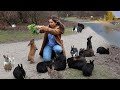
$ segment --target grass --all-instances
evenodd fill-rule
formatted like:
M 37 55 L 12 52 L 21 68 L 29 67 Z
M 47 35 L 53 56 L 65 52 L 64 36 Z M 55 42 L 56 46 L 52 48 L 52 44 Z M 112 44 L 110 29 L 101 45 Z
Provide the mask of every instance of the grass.
M 69 21 L 76 21 L 83 20 L 96 21 L 96 20 L 99 21 L 103 21 L 99 19 L 92 20 L 89 18 L 85 19 L 76 17 L 65 17 L 64 20 Z
M 73 27 L 68 27 L 70 28 L 66 28 L 64 34 L 63 35 L 65 36 L 73 34 L 74 34 L 76 33 L 72 31 Z
M 78 20 L 78 18 L 76 17 L 67 17 L 65 18 L 64 19 L 64 20 L 71 21 Z
M 20 31 L 6 30 L 0 30 L 0 43 L 9 43 L 13 42 L 26 41 L 30 40 L 32 38 L 39 39 L 43 38 L 43 35 L 45 34 L 33 35 L 31 32 L 27 31 L 22 31 L 18 30 Z M 63 33 L 64 36 L 72 34 L 75 34 L 72 32 L 72 28 L 66 28 L 65 31 L 64 35 Z
M 44 35 L 32 35 L 32 33 L 28 31 L 29 32 L 25 31 L 12 31 L 6 30 L 8 31 L 1 30 L 0 33 L 0 43 L 7 43 L 12 42 L 25 41 L 30 39 L 31 38 L 36 38 L 37 39 L 42 37 Z

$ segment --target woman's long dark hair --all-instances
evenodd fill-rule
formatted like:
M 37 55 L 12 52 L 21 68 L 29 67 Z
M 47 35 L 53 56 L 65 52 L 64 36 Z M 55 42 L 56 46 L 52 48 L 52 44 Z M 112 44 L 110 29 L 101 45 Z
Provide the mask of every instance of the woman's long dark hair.
M 51 16 L 51 19 L 56 23 L 58 23 L 56 24 L 60 27 L 62 35 L 64 33 L 65 27 L 61 21 L 59 20 L 57 16 Z

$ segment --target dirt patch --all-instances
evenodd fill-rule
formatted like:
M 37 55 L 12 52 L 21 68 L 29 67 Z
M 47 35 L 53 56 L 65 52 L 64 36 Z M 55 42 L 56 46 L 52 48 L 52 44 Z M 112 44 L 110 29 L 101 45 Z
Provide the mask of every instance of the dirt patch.
M 93 58 L 96 60 L 96 64 L 100 65 L 104 65 L 108 67 L 109 67 L 110 71 L 111 69 L 113 73 L 116 74 L 120 75 L 120 48 L 116 46 L 112 45 L 109 46 L 110 52 L 110 54 L 108 55 L 103 55 L 95 54 L 97 55 Z

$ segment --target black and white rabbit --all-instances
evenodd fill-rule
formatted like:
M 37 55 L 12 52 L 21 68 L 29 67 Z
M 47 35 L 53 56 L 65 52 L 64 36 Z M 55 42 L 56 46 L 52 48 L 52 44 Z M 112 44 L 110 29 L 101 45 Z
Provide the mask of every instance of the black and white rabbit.
M 70 53 L 72 57 L 78 56 L 78 49 L 73 46 L 75 45 L 71 46 L 71 48 Z

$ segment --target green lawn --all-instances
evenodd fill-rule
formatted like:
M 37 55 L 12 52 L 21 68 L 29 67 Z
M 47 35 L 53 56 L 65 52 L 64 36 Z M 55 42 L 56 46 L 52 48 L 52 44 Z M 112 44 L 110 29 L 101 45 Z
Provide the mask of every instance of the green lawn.
M 40 38 L 44 35 L 32 35 L 32 33 L 28 31 L 29 32 L 25 31 L 10 31 L 6 30 L 8 31 L 1 30 L 0 33 L 0 43 L 7 43 L 12 42 L 23 41 L 30 40 L 32 38 Z
M 74 34 L 76 33 L 72 31 L 73 27 L 68 27 L 70 28 L 66 28 L 64 34 L 63 33 L 64 36 Z
M 13 42 L 26 41 L 31 39 L 32 38 L 39 39 L 43 38 L 43 35 L 45 34 L 34 35 L 29 31 L 15 31 L 5 30 L 7 31 L 3 30 L 0 30 L 0 43 L 8 43 Z M 62 35 L 67 35 L 74 34 L 74 32 L 72 32 L 72 28 L 66 28 L 65 31 L 66 32 Z
M 76 17 L 67 17 L 65 18 L 63 19 L 65 20 L 70 21 L 74 21 L 79 19 Z

